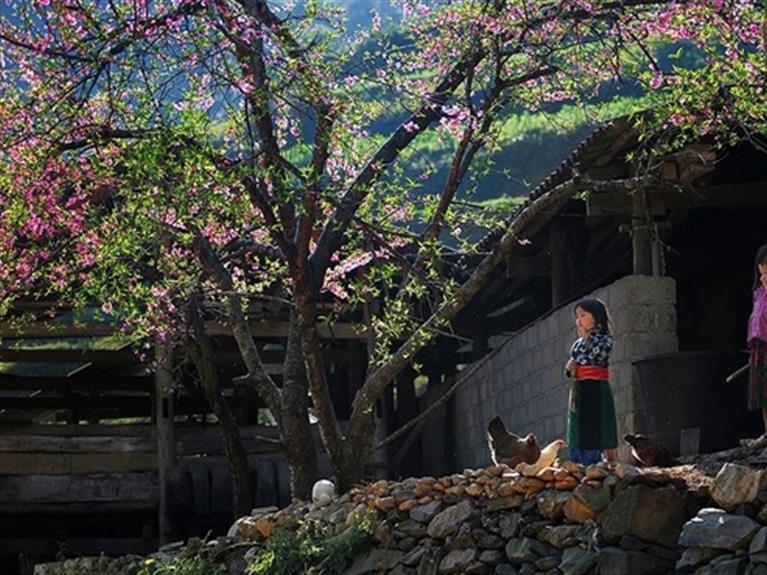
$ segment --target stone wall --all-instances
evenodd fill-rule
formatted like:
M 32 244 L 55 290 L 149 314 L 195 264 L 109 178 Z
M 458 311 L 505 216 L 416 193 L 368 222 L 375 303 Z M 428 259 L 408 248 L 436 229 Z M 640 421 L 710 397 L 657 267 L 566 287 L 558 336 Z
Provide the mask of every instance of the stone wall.
M 214 573 L 245 575 L 258 565 L 260 573 L 287 575 L 293 573 L 342 573 L 346 575 L 539 575 L 658 575 L 668 573 L 694 573 L 698 575 L 767 575 L 767 472 L 747 465 L 725 463 L 713 479 L 693 466 L 641 469 L 625 464 L 583 466 L 566 461 L 554 467 L 521 464 L 514 471 L 504 466 L 465 470 L 443 477 L 408 478 L 401 482 L 379 481 L 355 486 L 348 493 L 313 503 L 294 501 L 287 509 L 260 508 L 237 520 L 226 535 L 202 541 L 199 537 L 166 546 L 151 556 L 150 563 L 139 557 L 77 559 L 35 566 L 34 575 L 133 575 L 177 572 Z
M 501 415 L 508 429 L 518 433 L 534 432 L 543 444 L 565 435 L 569 383 L 563 374 L 569 348 L 576 335 L 571 303 L 555 310 L 516 334 L 476 365 L 468 366 L 463 372 L 476 368 L 456 394 L 451 420 L 454 445 L 453 462 L 456 469 L 486 465 L 490 460 L 485 431 L 487 422 L 495 415 Z M 615 400 L 620 434 L 643 430 L 641 399 L 633 361 L 656 354 L 677 351 L 675 281 L 668 277 L 627 276 L 593 293 L 606 303 L 611 314 L 616 345 L 611 360 L 611 383 Z M 622 447 L 619 457 L 625 458 L 629 455 Z

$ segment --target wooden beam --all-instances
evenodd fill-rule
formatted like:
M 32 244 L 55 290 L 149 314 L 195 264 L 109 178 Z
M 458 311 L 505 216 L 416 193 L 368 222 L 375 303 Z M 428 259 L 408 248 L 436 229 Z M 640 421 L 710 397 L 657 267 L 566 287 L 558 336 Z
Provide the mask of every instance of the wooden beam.
M 137 473 L 82 475 L 44 475 L 6 476 L 0 477 L 0 502 L 39 504 L 54 502 L 62 504 L 69 503 L 140 502 L 150 503 L 156 507 L 158 492 L 158 480 L 156 472 L 141 472 Z
M 12 339 L 20 338 L 55 339 L 66 337 L 100 337 L 119 334 L 119 330 L 115 329 L 113 325 L 103 322 L 96 322 L 78 326 L 49 322 L 40 321 L 31 323 L 21 327 L 15 328 L 6 324 L 0 324 L 0 337 Z M 363 340 L 367 337 L 365 325 L 356 323 L 319 323 L 318 328 L 320 337 L 326 339 L 342 339 Z M 288 329 L 288 322 L 276 320 L 255 320 L 250 322 L 252 332 L 256 338 L 262 338 L 287 337 Z M 232 336 L 231 328 L 225 323 L 218 321 L 206 322 L 206 328 L 211 336 Z
M 350 323 L 319 323 L 317 327 L 319 335 L 322 339 L 341 339 L 364 340 L 368 338 L 366 327 L 362 324 Z M 251 330 L 255 338 L 263 338 L 272 337 L 287 338 L 289 325 L 287 321 L 265 321 L 254 321 L 250 322 Z M 221 322 L 206 322 L 206 329 L 211 336 L 232 336 L 231 327 Z
M 29 377 L 6 375 L 0 375 L 0 390 L 36 390 L 69 391 L 81 389 L 88 390 L 101 390 L 150 391 L 153 382 L 151 374 L 144 376 L 105 376 L 93 375 L 89 377 L 84 376 L 66 377 Z
M 637 189 L 632 195 L 632 209 L 631 230 L 633 265 L 633 273 L 636 275 L 652 275 L 653 268 L 652 263 L 652 246 L 650 228 L 649 213 L 647 195 L 649 191 L 642 189 Z
M 569 293 L 570 285 L 569 269 L 568 262 L 567 233 L 563 223 L 558 218 L 554 218 L 549 229 L 550 258 L 551 266 L 551 307 L 555 308 L 565 301 Z
M 17 328 L 12 327 L 6 324 L 0 324 L 0 337 L 5 338 L 32 338 L 39 339 L 73 337 L 100 337 L 112 335 L 117 333 L 112 324 L 101 322 L 95 322 L 84 325 L 70 325 L 53 322 L 41 322 L 33 322 Z
M 767 181 L 700 187 L 696 187 L 688 192 L 673 192 L 658 190 L 652 190 L 648 192 L 649 210 L 652 215 L 662 214 L 669 210 L 684 209 L 703 207 L 721 207 L 739 205 L 765 204 L 767 196 Z M 612 192 L 604 193 L 590 192 L 587 197 L 587 215 L 592 216 L 615 215 L 630 215 L 632 211 L 632 201 L 629 194 L 621 192 Z
M 159 526 L 159 541 L 161 545 L 166 544 L 173 536 L 173 528 L 169 513 L 168 489 L 170 485 L 169 478 L 176 463 L 175 441 L 174 436 L 173 365 L 173 349 L 171 345 L 157 338 L 155 345 L 155 356 L 158 365 L 155 374 L 155 388 L 157 439 L 157 455 L 159 490 L 158 520 Z
M 58 542 L 55 538 L 35 537 L 37 538 L 0 538 L 0 545 L 3 555 L 10 556 L 16 556 L 20 554 L 31 557 L 55 557 L 62 550 L 62 544 L 68 553 L 85 556 L 97 556 L 103 553 L 107 553 L 111 556 L 134 555 L 147 555 L 157 548 L 157 542 L 151 539 L 131 537 L 119 538 L 65 538 Z
M 117 436 L 99 437 L 62 437 L 47 435 L 0 435 L 0 453 L 35 453 L 39 454 L 48 453 L 61 454 L 84 453 L 126 453 L 131 452 L 156 453 L 156 440 L 148 435 L 144 437 L 121 437 Z
M 38 349 L 30 350 L 8 349 L 0 349 L 0 362 L 60 363 L 138 363 L 138 358 L 133 352 L 124 350 L 92 350 L 70 349 Z
M 119 410 L 134 411 L 138 410 L 149 416 L 151 405 L 151 397 L 147 395 L 143 397 L 109 396 L 90 396 L 86 397 L 76 396 L 37 396 L 24 397 L 0 397 L 0 409 L 32 410 Z
M 122 473 L 157 470 L 157 453 L 130 452 L 122 453 L 113 453 L 0 453 L 0 475 L 62 475 L 77 474 Z

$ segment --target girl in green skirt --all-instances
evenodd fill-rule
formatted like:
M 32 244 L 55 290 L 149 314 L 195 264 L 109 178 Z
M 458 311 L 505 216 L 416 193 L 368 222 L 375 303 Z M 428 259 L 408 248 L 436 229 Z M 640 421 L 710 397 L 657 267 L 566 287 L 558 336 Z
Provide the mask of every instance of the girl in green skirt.
M 608 313 L 604 304 L 596 298 L 584 298 L 574 305 L 575 322 L 579 337 L 571 346 L 569 360 L 566 366 L 566 374 L 574 379 L 570 394 L 570 406 L 568 414 L 567 439 L 572 461 L 587 464 L 599 461 L 603 452 L 607 462 L 613 461 L 618 443 L 614 401 L 609 382 L 609 359 L 613 346 L 613 339 L 609 328 Z

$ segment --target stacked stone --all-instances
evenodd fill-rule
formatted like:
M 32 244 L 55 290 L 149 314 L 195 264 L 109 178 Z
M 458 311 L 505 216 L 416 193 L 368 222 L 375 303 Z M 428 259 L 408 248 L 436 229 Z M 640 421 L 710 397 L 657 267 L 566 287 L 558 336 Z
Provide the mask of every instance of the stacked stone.
M 440 477 L 410 478 L 400 482 L 382 481 L 358 486 L 325 505 L 296 502 L 284 509 L 260 508 L 235 523 L 226 537 L 165 549 L 154 556 L 161 561 L 205 547 L 226 563 L 229 575 L 241 575 L 272 536 L 281 529 L 295 530 L 308 521 L 318 522 L 329 536 L 341 535 L 361 520 L 372 526 L 375 547 L 357 558 L 346 574 L 434 575 L 455 573 L 513 575 L 659 574 L 676 571 L 710 575 L 767 572 L 767 472 L 745 466 L 725 465 L 714 480 L 690 466 L 668 470 L 642 469 L 624 464 L 582 466 L 567 462 L 545 469 L 523 464 L 512 470 L 502 465 Z
M 356 560 L 347 574 L 388 573 L 393 575 L 451 573 L 486 574 L 526 574 L 543 573 L 573 575 L 599 572 L 603 574 L 667 573 L 678 559 L 677 540 L 683 523 L 690 517 L 682 491 L 673 485 L 673 478 L 662 473 L 643 471 L 625 464 L 583 466 L 566 461 L 559 467 L 542 468 L 523 464 L 512 470 L 502 465 L 440 477 L 409 478 L 401 482 L 380 481 L 351 489 L 347 494 L 325 507 L 299 504 L 278 512 L 257 511 L 251 518 L 242 518 L 235 526 L 238 533 L 252 541 L 264 541 L 276 528 L 288 526 L 302 518 L 323 521 L 337 533 L 365 517 L 374 521 L 376 549 Z
M 702 509 L 684 525 L 678 543 L 684 550 L 676 566 L 678 572 L 693 572 L 699 575 L 760 574 L 767 575 L 767 503 L 767 471 L 730 463 L 723 466 L 715 478 L 711 490 L 713 505 Z

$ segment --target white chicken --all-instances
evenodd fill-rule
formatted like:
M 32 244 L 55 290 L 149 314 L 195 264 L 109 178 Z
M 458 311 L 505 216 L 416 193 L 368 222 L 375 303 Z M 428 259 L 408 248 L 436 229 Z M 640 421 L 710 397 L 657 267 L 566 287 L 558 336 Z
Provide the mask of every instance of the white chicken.
M 541 448 L 541 453 L 535 465 L 539 466 L 542 469 L 551 466 L 557 456 L 559 450 L 566 447 L 566 442 L 562 439 L 558 439 Z

